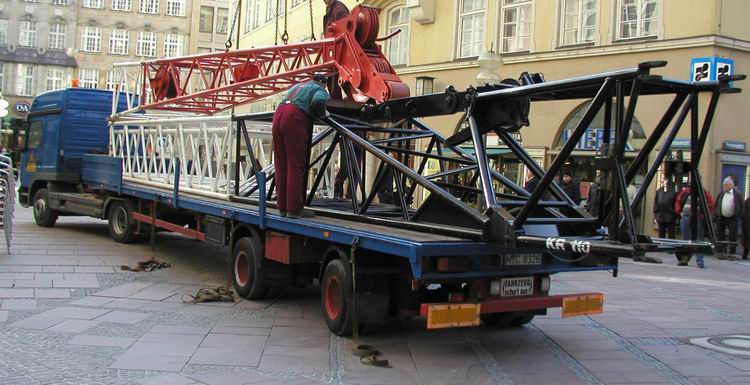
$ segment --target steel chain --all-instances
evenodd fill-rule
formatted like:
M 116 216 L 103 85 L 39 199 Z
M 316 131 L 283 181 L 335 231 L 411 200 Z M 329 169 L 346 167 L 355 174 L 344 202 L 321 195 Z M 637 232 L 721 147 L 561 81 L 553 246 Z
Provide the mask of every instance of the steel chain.
M 288 0 L 284 0 L 284 31 L 281 37 L 284 44 L 288 44 L 289 36 L 287 28 L 288 8 Z
M 315 36 L 314 23 L 313 9 L 312 0 L 308 0 L 309 8 L 310 23 L 311 33 L 311 40 L 315 41 L 316 40 Z
M 240 9 L 240 0 L 237 0 L 234 14 L 229 32 L 229 33 L 227 37 L 227 41 L 225 43 L 226 50 L 229 50 L 232 46 L 232 37 L 234 33 L 234 30 L 236 26 L 236 22 L 238 18 Z
M 280 0 L 276 0 L 275 29 L 275 41 L 274 45 L 278 45 L 279 35 L 279 16 L 280 14 L 278 9 Z

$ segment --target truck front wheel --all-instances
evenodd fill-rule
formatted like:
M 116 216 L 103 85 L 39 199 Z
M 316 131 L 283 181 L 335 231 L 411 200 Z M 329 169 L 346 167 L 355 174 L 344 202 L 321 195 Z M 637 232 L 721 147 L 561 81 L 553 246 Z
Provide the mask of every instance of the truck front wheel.
M 33 198 L 33 214 L 36 224 L 42 227 L 53 227 L 58 217 L 58 212 L 50 208 L 48 190 L 45 188 L 41 188 L 36 191 Z
M 324 318 L 331 332 L 337 335 L 350 335 L 353 330 L 353 308 L 350 295 L 352 290 L 351 281 L 352 276 L 350 265 L 341 259 L 333 259 L 327 265 L 323 274 L 321 284 L 321 294 Z
M 111 238 L 117 242 L 122 243 L 132 243 L 142 241 L 143 237 L 137 233 L 137 226 L 131 214 L 133 210 L 132 204 L 124 201 L 113 201 L 109 207 L 108 222 L 108 228 Z

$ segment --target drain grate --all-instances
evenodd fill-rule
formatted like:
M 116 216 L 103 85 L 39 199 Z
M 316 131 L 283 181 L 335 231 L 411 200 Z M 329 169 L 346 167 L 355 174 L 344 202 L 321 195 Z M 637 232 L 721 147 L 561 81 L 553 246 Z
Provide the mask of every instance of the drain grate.
M 728 354 L 750 357 L 750 336 L 746 335 L 727 335 L 723 336 L 719 336 L 695 338 L 690 339 L 691 343 L 698 346 Z

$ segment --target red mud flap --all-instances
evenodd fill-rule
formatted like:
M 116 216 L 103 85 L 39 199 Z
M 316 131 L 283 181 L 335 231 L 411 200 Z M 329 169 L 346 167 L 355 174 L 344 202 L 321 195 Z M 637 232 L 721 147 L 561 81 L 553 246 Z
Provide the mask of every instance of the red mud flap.
M 602 293 L 582 293 L 576 294 L 535 297 L 499 299 L 488 300 L 478 303 L 427 303 L 421 305 L 420 314 L 427 318 L 427 328 L 432 329 L 480 325 L 480 313 L 497 313 L 538 310 L 547 308 L 562 307 L 562 318 L 586 315 L 599 314 L 603 312 L 603 305 L 604 301 Z

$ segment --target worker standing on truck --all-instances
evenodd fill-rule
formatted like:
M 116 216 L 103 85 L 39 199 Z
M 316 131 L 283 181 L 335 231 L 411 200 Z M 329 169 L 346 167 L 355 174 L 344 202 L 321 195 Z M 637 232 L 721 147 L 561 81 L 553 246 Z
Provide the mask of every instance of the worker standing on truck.
M 272 127 L 277 205 L 280 214 L 291 218 L 308 217 L 314 217 L 314 212 L 303 209 L 305 192 L 304 187 L 304 180 L 308 163 L 313 122 L 316 115 L 326 115 L 325 102 L 329 100 L 329 95 L 326 91 L 325 86 L 327 80 L 325 76 L 316 73 L 311 81 L 300 83 L 292 87 L 275 111 L 273 118 Z

